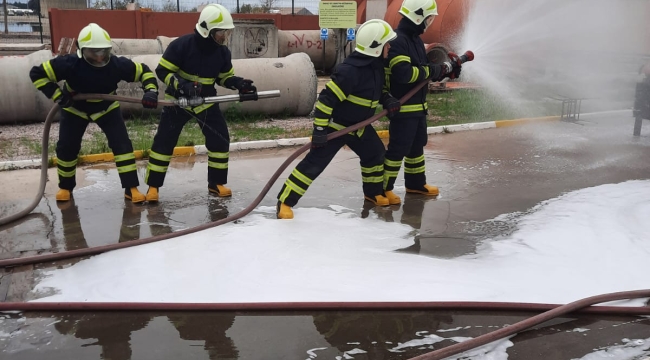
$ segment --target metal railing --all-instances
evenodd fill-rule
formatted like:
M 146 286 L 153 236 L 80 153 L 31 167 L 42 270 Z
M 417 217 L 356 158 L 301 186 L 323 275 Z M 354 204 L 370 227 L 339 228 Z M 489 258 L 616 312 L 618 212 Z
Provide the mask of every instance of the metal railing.
M 49 21 L 38 13 L 34 12 L 33 14 L 18 15 L 14 14 L 2 14 L 0 17 L 0 43 L 39 43 L 43 44 L 50 43 Z

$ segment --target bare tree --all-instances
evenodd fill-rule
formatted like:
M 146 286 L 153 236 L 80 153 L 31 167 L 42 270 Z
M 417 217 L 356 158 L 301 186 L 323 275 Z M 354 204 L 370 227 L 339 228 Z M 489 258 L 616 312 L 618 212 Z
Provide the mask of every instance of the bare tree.
M 263 12 L 268 13 L 273 9 L 275 8 L 278 2 L 278 0 L 260 0 L 260 6 L 263 11 Z

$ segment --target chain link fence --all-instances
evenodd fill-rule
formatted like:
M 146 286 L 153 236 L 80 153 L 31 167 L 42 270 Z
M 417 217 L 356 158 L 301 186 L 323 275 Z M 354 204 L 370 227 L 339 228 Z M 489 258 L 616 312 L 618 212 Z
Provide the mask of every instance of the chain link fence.
M 39 0 L 30 0 L 28 4 L 18 2 L 7 6 L 7 12 L 0 3 L 0 43 L 31 43 L 50 44 L 50 28 L 46 10 L 41 13 Z M 216 2 L 226 7 L 233 13 L 277 13 L 285 15 L 318 15 L 318 0 L 221 0 Z M 198 12 L 205 4 L 212 3 L 204 0 L 143 0 L 137 3 L 142 11 L 171 12 Z M 86 5 L 87 9 L 110 10 L 126 10 L 131 1 L 127 0 L 87 0 Z M 65 5 L 57 8 L 66 9 Z M 19 9 L 16 4 L 23 7 Z M 79 10 L 79 5 L 74 7 Z
M 143 0 L 137 3 L 143 10 L 147 10 L 165 12 L 198 12 L 201 7 L 209 3 L 218 3 L 226 7 L 233 13 L 275 13 L 301 15 L 314 15 L 318 14 L 318 0 L 222 0 L 214 2 L 210 2 L 198 0 Z M 89 8 L 111 10 L 125 10 L 131 1 L 125 0 L 91 0 L 88 6 Z
M 27 9 L 27 11 L 8 11 L 6 14 L 3 10 L 0 16 L 0 43 L 31 43 L 50 44 L 50 39 L 49 20 L 43 17 L 36 11 Z

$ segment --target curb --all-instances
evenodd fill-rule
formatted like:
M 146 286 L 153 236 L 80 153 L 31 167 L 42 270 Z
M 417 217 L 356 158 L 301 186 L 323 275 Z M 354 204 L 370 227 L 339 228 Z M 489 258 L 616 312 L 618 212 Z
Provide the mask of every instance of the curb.
M 430 127 L 427 128 L 427 134 L 435 134 L 486 129 L 507 127 L 521 125 L 536 122 L 559 121 L 561 116 L 550 116 L 548 117 L 528 118 L 483 122 Z M 311 137 L 301 137 L 303 138 L 251 141 L 230 143 L 230 152 L 248 150 L 255 150 L 287 147 L 303 145 L 311 141 Z M 0 171 L 16 170 L 23 169 L 35 169 L 40 168 L 41 162 L 40 158 L 36 159 L 11 161 L 0 162 Z M 173 153 L 174 157 L 198 155 L 203 155 L 207 154 L 207 149 L 205 145 L 195 145 L 197 146 L 175 147 Z M 78 158 L 78 164 L 88 164 L 108 162 L 114 161 L 114 155 L 110 153 L 83 155 Z M 136 160 L 140 160 L 148 158 L 148 151 L 139 150 L 135 150 L 134 153 Z M 389 135 L 388 130 L 379 130 L 377 133 L 381 139 L 387 139 Z M 51 160 L 51 165 L 56 165 L 56 159 L 54 156 Z

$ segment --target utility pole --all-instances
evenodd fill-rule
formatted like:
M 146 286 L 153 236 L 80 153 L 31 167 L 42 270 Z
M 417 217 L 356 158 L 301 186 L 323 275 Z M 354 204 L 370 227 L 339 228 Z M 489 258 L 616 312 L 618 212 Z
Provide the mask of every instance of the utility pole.
M 4 27 L 5 25 L 4 33 L 7 34 L 8 34 L 8 13 L 7 4 L 7 0 L 4 0 Z

